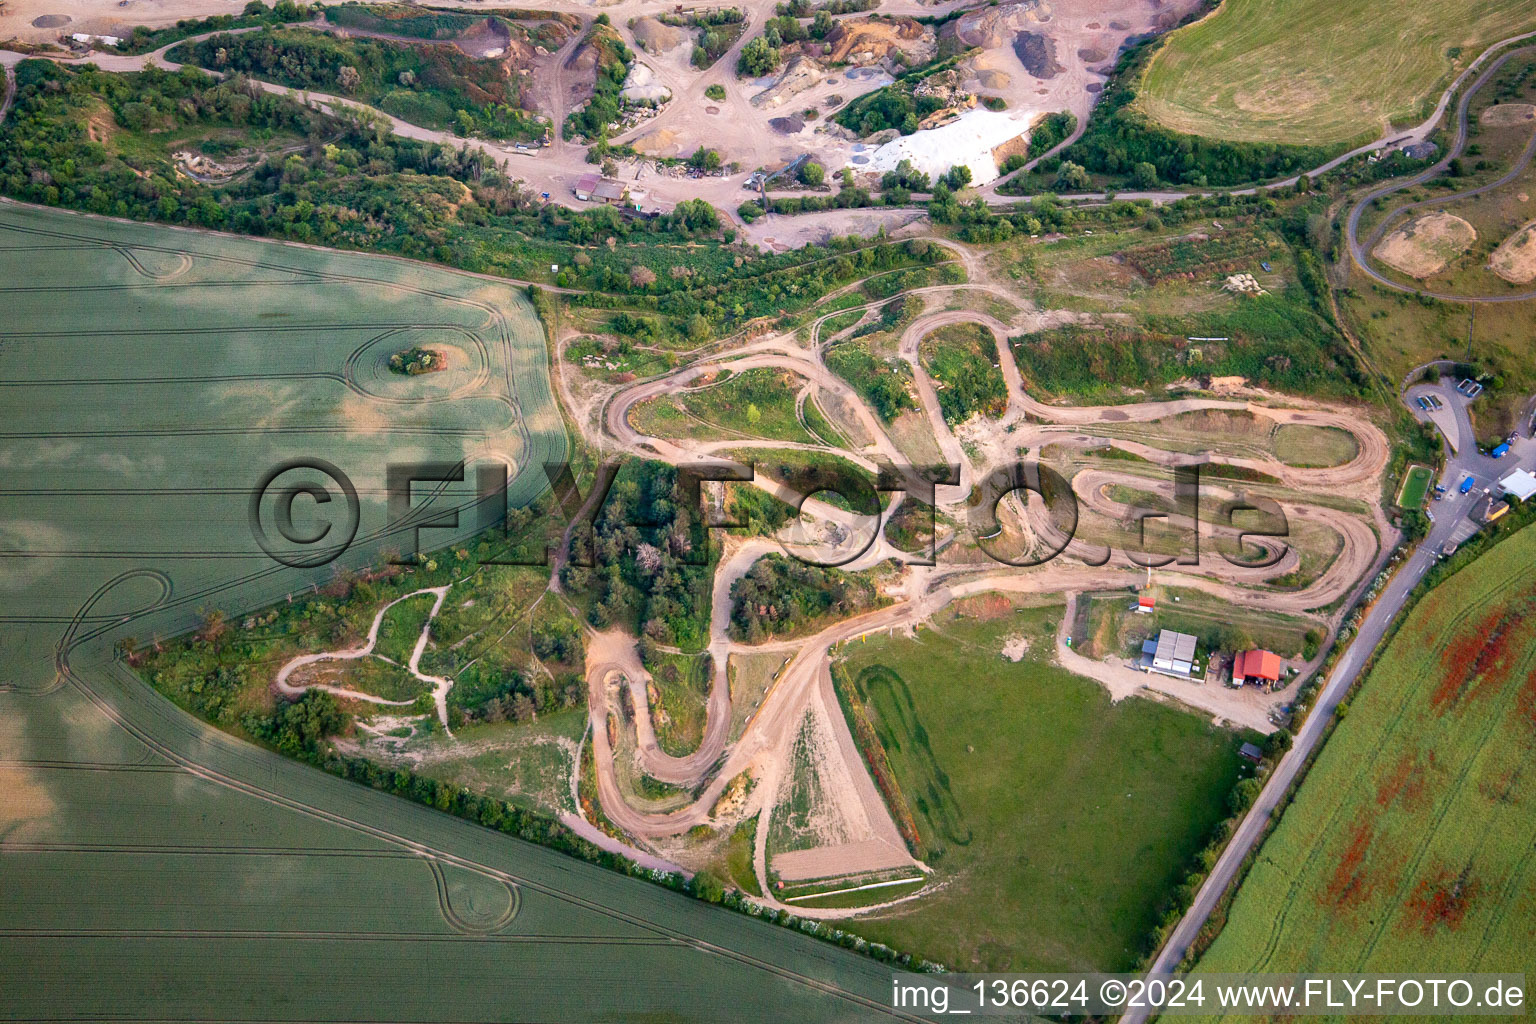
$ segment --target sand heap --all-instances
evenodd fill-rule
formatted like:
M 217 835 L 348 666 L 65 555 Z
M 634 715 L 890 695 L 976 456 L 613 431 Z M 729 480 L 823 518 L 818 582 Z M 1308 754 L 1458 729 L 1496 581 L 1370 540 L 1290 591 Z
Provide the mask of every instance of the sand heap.
M 664 24 L 654 17 L 641 17 L 632 22 L 630 26 L 637 44 L 647 52 L 656 55 L 672 50 L 687 41 L 687 35 L 682 29 Z
M 621 96 L 625 101 L 660 103 L 665 102 L 671 98 L 670 89 L 658 79 L 653 69 L 639 61 L 635 61 L 632 66 L 621 91 Z
M 825 73 L 825 69 L 814 60 L 802 54 L 790 59 L 783 73 L 773 85 L 751 98 L 750 102 L 756 107 L 768 109 L 776 108 L 795 95 L 817 84 Z
M 1444 212 L 1433 212 L 1416 217 L 1386 236 L 1373 250 L 1373 256 L 1388 266 L 1417 279 L 1429 277 L 1441 271 L 1454 258 L 1467 250 L 1476 241 L 1476 232 L 1466 220 Z

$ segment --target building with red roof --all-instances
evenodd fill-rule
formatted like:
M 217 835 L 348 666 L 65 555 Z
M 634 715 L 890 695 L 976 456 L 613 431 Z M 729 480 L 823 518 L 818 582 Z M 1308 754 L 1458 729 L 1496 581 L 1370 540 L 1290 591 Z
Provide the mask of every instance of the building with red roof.
M 1269 651 L 1256 649 L 1239 653 L 1235 659 L 1233 673 L 1234 681 L 1241 683 L 1261 683 L 1278 681 L 1280 674 L 1281 660 L 1277 654 Z

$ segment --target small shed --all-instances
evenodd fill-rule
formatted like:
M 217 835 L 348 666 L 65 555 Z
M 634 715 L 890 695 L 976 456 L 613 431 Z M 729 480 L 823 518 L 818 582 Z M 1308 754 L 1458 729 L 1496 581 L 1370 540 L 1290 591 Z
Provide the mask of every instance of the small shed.
M 1246 742 L 1240 746 L 1239 754 L 1242 758 L 1256 764 L 1262 761 L 1263 757 L 1263 750 L 1255 744 Z
M 620 181 L 604 178 L 599 180 L 591 192 L 592 198 L 610 205 L 620 204 L 624 201 L 626 194 L 626 188 Z
M 600 180 L 599 176 L 595 174 L 586 174 L 581 177 L 573 188 L 573 193 L 578 200 L 585 201 L 591 200 Z

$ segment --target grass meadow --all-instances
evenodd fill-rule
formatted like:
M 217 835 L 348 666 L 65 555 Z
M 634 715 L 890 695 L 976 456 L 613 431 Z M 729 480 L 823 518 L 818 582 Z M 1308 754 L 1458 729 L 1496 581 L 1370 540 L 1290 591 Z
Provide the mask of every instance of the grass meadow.
M 1223 930 L 1198 965 L 1199 971 L 1536 971 L 1536 918 L 1530 911 L 1536 895 L 1536 837 L 1531 810 L 1536 791 L 1530 771 L 1536 740 L 1536 585 L 1529 570 L 1536 553 L 1536 529 L 1527 528 L 1507 539 L 1423 596 L 1384 649 L 1237 893 Z
M 1453 76 L 1488 45 L 1530 28 L 1536 17 L 1534 0 L 1487 0 L 1472 6 L 1455 0 L 1431 0 L 1402 6 L 1378 0 L 1342 5 L 1324 0 L 1227 0 L 1205 19 L 1174 32 L 1146 68 L 1136 102 L 1153 120 L 1175 131 L 1218 139 L 1346 148 L 1379 137 L 1389 126 L 1420 122 Z
M 1060 605 L 999 611 L 990 606 L 975 618 L 948 617 L 913 638 L 882 637 L 846 646 L 837 671 L 858 689 L 914 818 L 924 858 L 936 871 L 938 891 L 890 912 L 857 921 L 853 927 L 869 938 L 915 948 L 957 970 L 1126 970 L 1137 964 L 1166 897 L 1226 811 L 1226 796 L 1239 774 L 1238 734 L 1213 727 L 1199 715 L 1138 697 L 1114 705 L 1100 686 L 1056 667 L 1052 655 Z M 1010 662 L 1001 653 L 1006 638 L 1027 638 L 1029 650 L 1020 662 Z

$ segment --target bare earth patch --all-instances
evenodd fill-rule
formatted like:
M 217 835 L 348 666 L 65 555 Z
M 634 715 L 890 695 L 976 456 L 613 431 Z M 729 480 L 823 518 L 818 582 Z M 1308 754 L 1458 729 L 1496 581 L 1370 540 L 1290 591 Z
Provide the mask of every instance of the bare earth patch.
M 1479 119 L 1482 125 L 1493 127 L 1499 127 L 1517 125 L 1536 120 L 1536 106 L 1529 104 L 1514 104 L 1498 103 L 1484 110 Z
M 1414 278 L 1426 278 L 1443 270 L 1450 260 L 1466 251 L 1476 239 L 1476 232 L 1467 221 L 1445 212 L 1435 212 L 1416 217 L 1386 236 L 1373 251 L 1373 255 L 1383 263 Z
M 1503 241 L 1490 256 L 1489 267 L 1496 274 L 1507 281 L 1518 284 L 1527 283 L 1536 277 L 1536 221 L 1530 221 Z

